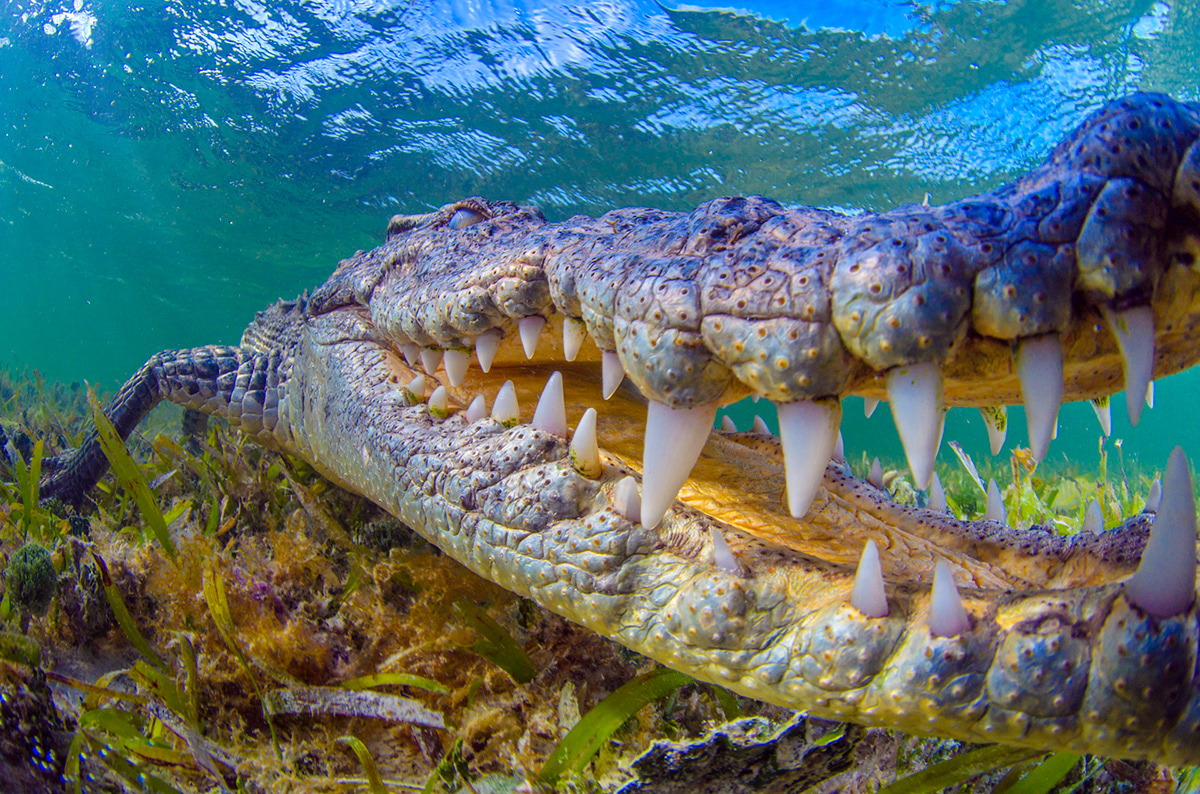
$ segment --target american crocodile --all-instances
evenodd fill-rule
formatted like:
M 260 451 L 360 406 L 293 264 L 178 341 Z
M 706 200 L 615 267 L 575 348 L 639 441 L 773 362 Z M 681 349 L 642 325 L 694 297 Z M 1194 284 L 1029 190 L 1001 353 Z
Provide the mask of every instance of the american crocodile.
M 106 412 L 124 437 L 160 399 L 226 418 L 256 441 L 303 458 L 332 480 L 375 501 L 472 570 L 662 663 L 753 698 L 837 719 L 961 738 L 1185 764 L 1200 764 L 1195 506 L 1185 457 L 1172 455 L 1159 503 L 1104 534 L 1061 537 L 1047 528 L 1012 529 L 999 521 L 958 521 L 941 509 L 904 507 L 848 469 L 838 446 L 841 396 L 856 394 L 889 401 L 918 487 L 929 487 L 946 407 L 1027 405 L 1033 454 L 1044 456 L 1061 402 L 1106 396 L 1124 386 L 1135 422 L 1150 382 L 1200 359 L 1200 106 L 1141 94 L 1102 107 L 1055 149 L 1044 164 L 1005 187 L 942 206 L 905 206 L 877 214 L 847 215 L 752 196 L 716 199 L 687 214 L 638 208 L 550 224 L 533 208 L 475 198 L 390 221 L 384 245 L 348 258 L 316 291 L 260 312 L 238 345 L 159 352 L 124 386 Z M 93 437 L 54 465 L 42 493 L 78 501 L 108 465 Z M 779 405 L 780 437 L 712 430 L 718 405 L 756 394 Z

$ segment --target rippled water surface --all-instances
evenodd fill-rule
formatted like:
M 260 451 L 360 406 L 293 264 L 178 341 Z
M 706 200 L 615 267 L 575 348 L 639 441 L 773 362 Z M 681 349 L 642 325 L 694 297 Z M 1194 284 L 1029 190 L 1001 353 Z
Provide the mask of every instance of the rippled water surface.
M 389 214 L 422 211 L 471 194 L 537 204 L 551 220 L 633 204 L 682 209 L 724 194 L 766 193 L 782 201 L 848 208 L 885 208 L 930 197 L 935 203 L 993 187 L 1035 164 L 1063 134 L 1100 103 L 1134 90 L 1158 90 L 1189 101 L 1197 99 L 1200 26 L 1190 4 L 1153 2 L 904 3 L 873 0 L 735 3 L 732 9 L 639 1 L 565 4 L 530 2 L 390 3 L 347 0 L 124 3 L 59 0 L 0 3 L 0 362 L 37 368 L 51 378 L 116 385 L 158 349 L 235 341 L 256 308 L 321 282 L 341 257 L 380 242 Z M 1193 374 L 1160 382 L 1157 406 L 1131 434 L 1115 401 L 1116 430 L 1160 467 L 1169 444 L 1200 441 Z M 1098 430 L 1089 406 L 1066 408 L 1054 456 L 1094 456 Z M 851 448 L 895 436 L 882 412 L 846 429 Z M 976 412 L 955 412 L 948 430 L 982 446 L 984 432 Z M 1010 440 L 1023 441 L 1023 419 L 1014 415 Z

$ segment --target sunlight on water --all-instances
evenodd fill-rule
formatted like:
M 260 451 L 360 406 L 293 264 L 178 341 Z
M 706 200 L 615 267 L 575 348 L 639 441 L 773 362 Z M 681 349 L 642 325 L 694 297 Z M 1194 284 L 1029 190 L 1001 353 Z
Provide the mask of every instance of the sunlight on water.
M 175 2 L 138 6 L 82 0 L 8 3 L 0 13 L 0 252 L 5 297 L 0 362 L 39 369 L 49 378 L 115 385 L 158 349 L 235 341 L 255 309 L 321 282 L 340 258 L 378 243 L 391 213 L 425 211 L 467 194 L 538 204 L 551 220 L 637 203 L 681 210 L 721 194 L 764 193 L 783 201 L 854 209 L 949 199 L 995 186 L 1034 164 L 1097 104 L 1137 89 L 1196 99 L 1197 14 L 1183 3 L 819 2 L 701 3 L 401 2 Z M 1158 403 L 1124 448 L 1165 459 L 1166 446 L 1200 434 L 1187 406 L 1196 377 L 1187 374 L 1158 384 Z M 1065 408 L 1055 455 L 1094 458 L 1098 425 L 1088 405 Z M 847 409 L 847 444 L 852 450 L 894 436 L 885 410 L 861 422 Z M 947 434 L 982 450 L 986 434 L 976 411 L 953 413 Z M 1022 416 L 1012 415 L 1010 441 L 1024 439 Z

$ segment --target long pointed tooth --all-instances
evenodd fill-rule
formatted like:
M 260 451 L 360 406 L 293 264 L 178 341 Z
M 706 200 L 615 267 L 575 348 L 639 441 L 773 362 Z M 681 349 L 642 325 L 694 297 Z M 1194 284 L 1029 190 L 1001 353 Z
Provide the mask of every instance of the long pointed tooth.
M 461 385 L 469 368 L 470 360 L 470 351 L 462 348 L 453 348 L 445 350 L 443 362 L 450 385 L 456 387 Z
M 642 479 L 643 489 L 641 517 L 643 526 L 649 529 L 658 526 L 695 464 L 713 426 L 717 406 L 715 403 L 691 408 L 673 408 L 651 400 L 648 407 L 644 446 Z
M 518 320 L 518 330 L 527 359 L 532 359 L 536 349 L 542 331 L 546 323 L 546 318 L 537 315 L 522 318 Z
M 983 406 L 979 409 L 988 432 L 991 454 L 998 455 L 1006 440 L 1007 420 L 1007 413 L 1006 406 L 999 405 L 997 406 Z
M 723 415 L 721 418 L 721 430 L 728 433 L 735 433 L 739 431 L 733 419 L 727 415 Z
M 570 362 L 575 360 L 580 349 L 586 332 L 586 326 L 583 320 L 569 317 L 564 319 L 563 326 L 563 350 L 566 361 Z
M 605 400 L 609 399 L 619 387 L 626 374 L 618 354 L 614 352 L 604 351 L 602 357 L 602 395 Z
M 1195 502 L 1187 459 L 1181 447 L 1176 446 L 1172 452 L 1163 479 L 1161 504 L 1137 570 L 1125 585 L 1124 595 L 1131 603 L 1154 616 L 1162 618 L 1176 615 L 1190 608 L 1195 598 L 1197 561 L 1197 523 Z
M 939 559 L 935 571 L 928 622 L 930 633 L 935 637 L 954 637 L 970 630 L 970 618 L 965 609 L 947 562 Z
M 832 460 L 842 464 L 846 463 L 844 439 L 842 433 L 839 428 L 837 435 L 837 438 L 832 456 Z
M 1147 408 L 1153 409 L 1154 405 L 1154 389 L 1155 383 L 1152 379 L 1148 384 L 1147 387 L 1145 403 Z
M 627 476 L 616 484 L 613 494 L 613 509 L 628 520 L 635 523 L 639 521 L 642 510 L 641 501 L 636 482 L 632 476 Z
M 531 424 L 542 431 L 563 437 L 567 437 L 568 433 L 562 375 L 557 371 L 551 374 L 543 391 L 540 396 Z
M 421 349 L 420 356 L 423 368 L 426 374 L 431 375 L 435 374 L 440 363 L 443 357 L 443 351 L 438 348 L 427 347 Z
M 415 366 L 420 357 L 421 348 L 417 344 L 409 342 L 401 346 L 401 351 L 409 367 Z
M 742 573 L 742 569 L 719 528 L 715 526 L 710 526 L 710 534 L 713 544 L 713 561 L 718 569 L 727 573 L 740 576 Z
M 494 328 L 480 334 L 475 340 L 475 352 L 483 373 L 488 373 L 490 369 L 501 340 L 500 332 Z
M 939 477 L 935 472 L 932 476 L 929 492 L 928 509 L 934 512 L 943 513 L 948 513 L 949 510 L 945 492 Z
M 885 486 L 883 480 L 883 473 L 879 457 L 874 457 L 867 477 L 867 481 L 878 489 L 883 490 Z
M 1153 312 L 1149 306 L 1141 306 L 1120 312 L 1105 310 L 1105 316 L 1117 339 L 1124 363 L 1126 400 L 1129 418 L 1132 425 L 1137 426 L 1146 399 L 1153 372 L 1155 343 Z
M 1041 337 L 1023 340 L 1019 345 L 1016 357 L 1016 364 L 1026 413 L 1031 450 L 1035 460 L 1040 462 L 1046 455 L 1061 403 L 1063 390 L 1063 352 L 1059 334 L 1049 334 Z
M 506 427 L 511 427 L 519 422 L 519 408 L 514 385 L 511 380 L 505 382 L 500 389 L 493 405 L 492 418 Z
M 887 600 L 879 552 L 874 540 L 867 540 L 860 558 L 850 599 L 850 604 L 868 618 L 883 618 L 888 616 L 890 610 Z
M 994 478 L 990 478 L 988 483 L 986 511 L 984 516 L 985 520 L 993 520 L 1002 523 L 1007 523 L 1006 510 L 1003 499 L 996 482 Z
M 1104 530 L 1103 515 L 1098 501 L 1094 500 L 1089 500 L 1086 510 L 1083 523 L 1081 529 L 1081 533 L 1086 535 L 1090 534 L 1097 535 L 1102 534 Z
M 834 398 L 815 400 L 806 399 L 778 405 L 780 436 L 785 465 L 787 499 L 789 511 L 794 518 L 805 516 L 815 497 L 835 448 L 842 412 L 840 400 Z
M 887 378 L 888 397 L 895 423 L 905 450 L 916 489 L 928 488 L 941 439 L 945 416 L 942 373 L 939 367 L 930 363 L 921 363 L 905 367 L 898 367 L 890 371 Z
M 1156 478 L 1151 485 L 1146 501 L 1143 512 L 1157 513 L 1161 505 L 1162 495 L 1161 479 Z
M 599 456 L 596 428 L 597 414 L 595 408 L 588 408 L 584 413 L 577 426 L 570 444 L 569 455 L 573 466 L 580 474 L 591 479 L 599 478 L 603 472 L 603 468 Z
M 877 408 L 880 402 L 879 398 L 872 398 L 868 397 L 864 399 L 864 413 L 866 418 L 870 418 Z
M 1106 438 L 1111 435 L 1111 411 L 1110 400 L 1108 396 L 1104 396 L 1090 400 L 1100 423 L 1103 434 Z
M 444 386 L 438 385 L 430 396 L 428 403 L 428 407 L 431 414 L 439 419 L 443 419 L 447 417 L 449 413 L 449 407 L 448 394 Z
M 773 435 L 769 427 L 761 416 L 756 414 L 753 419 L 751 431 L 754 433 L 765 436 L 771 436 Z
M 477 422 L 487 416 L 487 411 L 485 399 L 482 394 L 477 394 L 472 400 L 468 406 L 465 413 L 466 420 L 471 423 Z

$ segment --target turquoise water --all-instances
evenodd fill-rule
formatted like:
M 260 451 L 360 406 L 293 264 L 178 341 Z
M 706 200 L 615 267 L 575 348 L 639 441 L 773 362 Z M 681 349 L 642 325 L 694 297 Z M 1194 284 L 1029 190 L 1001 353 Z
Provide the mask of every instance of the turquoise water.
M 926 197 L 937 202 L 996 186 L 1036 163 L 1060 137 L 1099 103 L 1138 89 L 1197 100 L 1200 21 L 1187 3 L 905 3 L 864 0 L 740 3 L 732 11 L 638 1 L 577 5 L 531 2 L 390 3 L 348 0 L 125 3 L 57 0 L 0 4 L 0 363 L 39 368 L 48 378 L 115 386 L 158 349 L 235 341 L 256 308 L 321 282 L 341 257 L 378 243 L 391 213 L 423 211 L 464 196 L 483 195 L 539 205 L 551 220 L 638 203 L 680 210 L 725 194 L 765 193 L 784 201 L 850 208 L 887 208 Z M 1113 404 L 1115 435 L 1128 437 L 1123 453 L 1160 468 L 1170 445 L 1182 442 L 1200 455 L 1193 374 L 1159 382 L 1155 407 L 1131 433 L 1120 397 Z M 1095 461 L 1098 426 L 1089 406 L 1065 406 L 1052 458 Z M 866 423 L 856 399 L 847 404 L 847 447 L 900 454 L 886 409 Z M 985 436 L 977 411 L 954 411 L 946 432 L 981 454 Z M 1013 411 L 1009 441 L 1024 442 L 1023 417 Z

